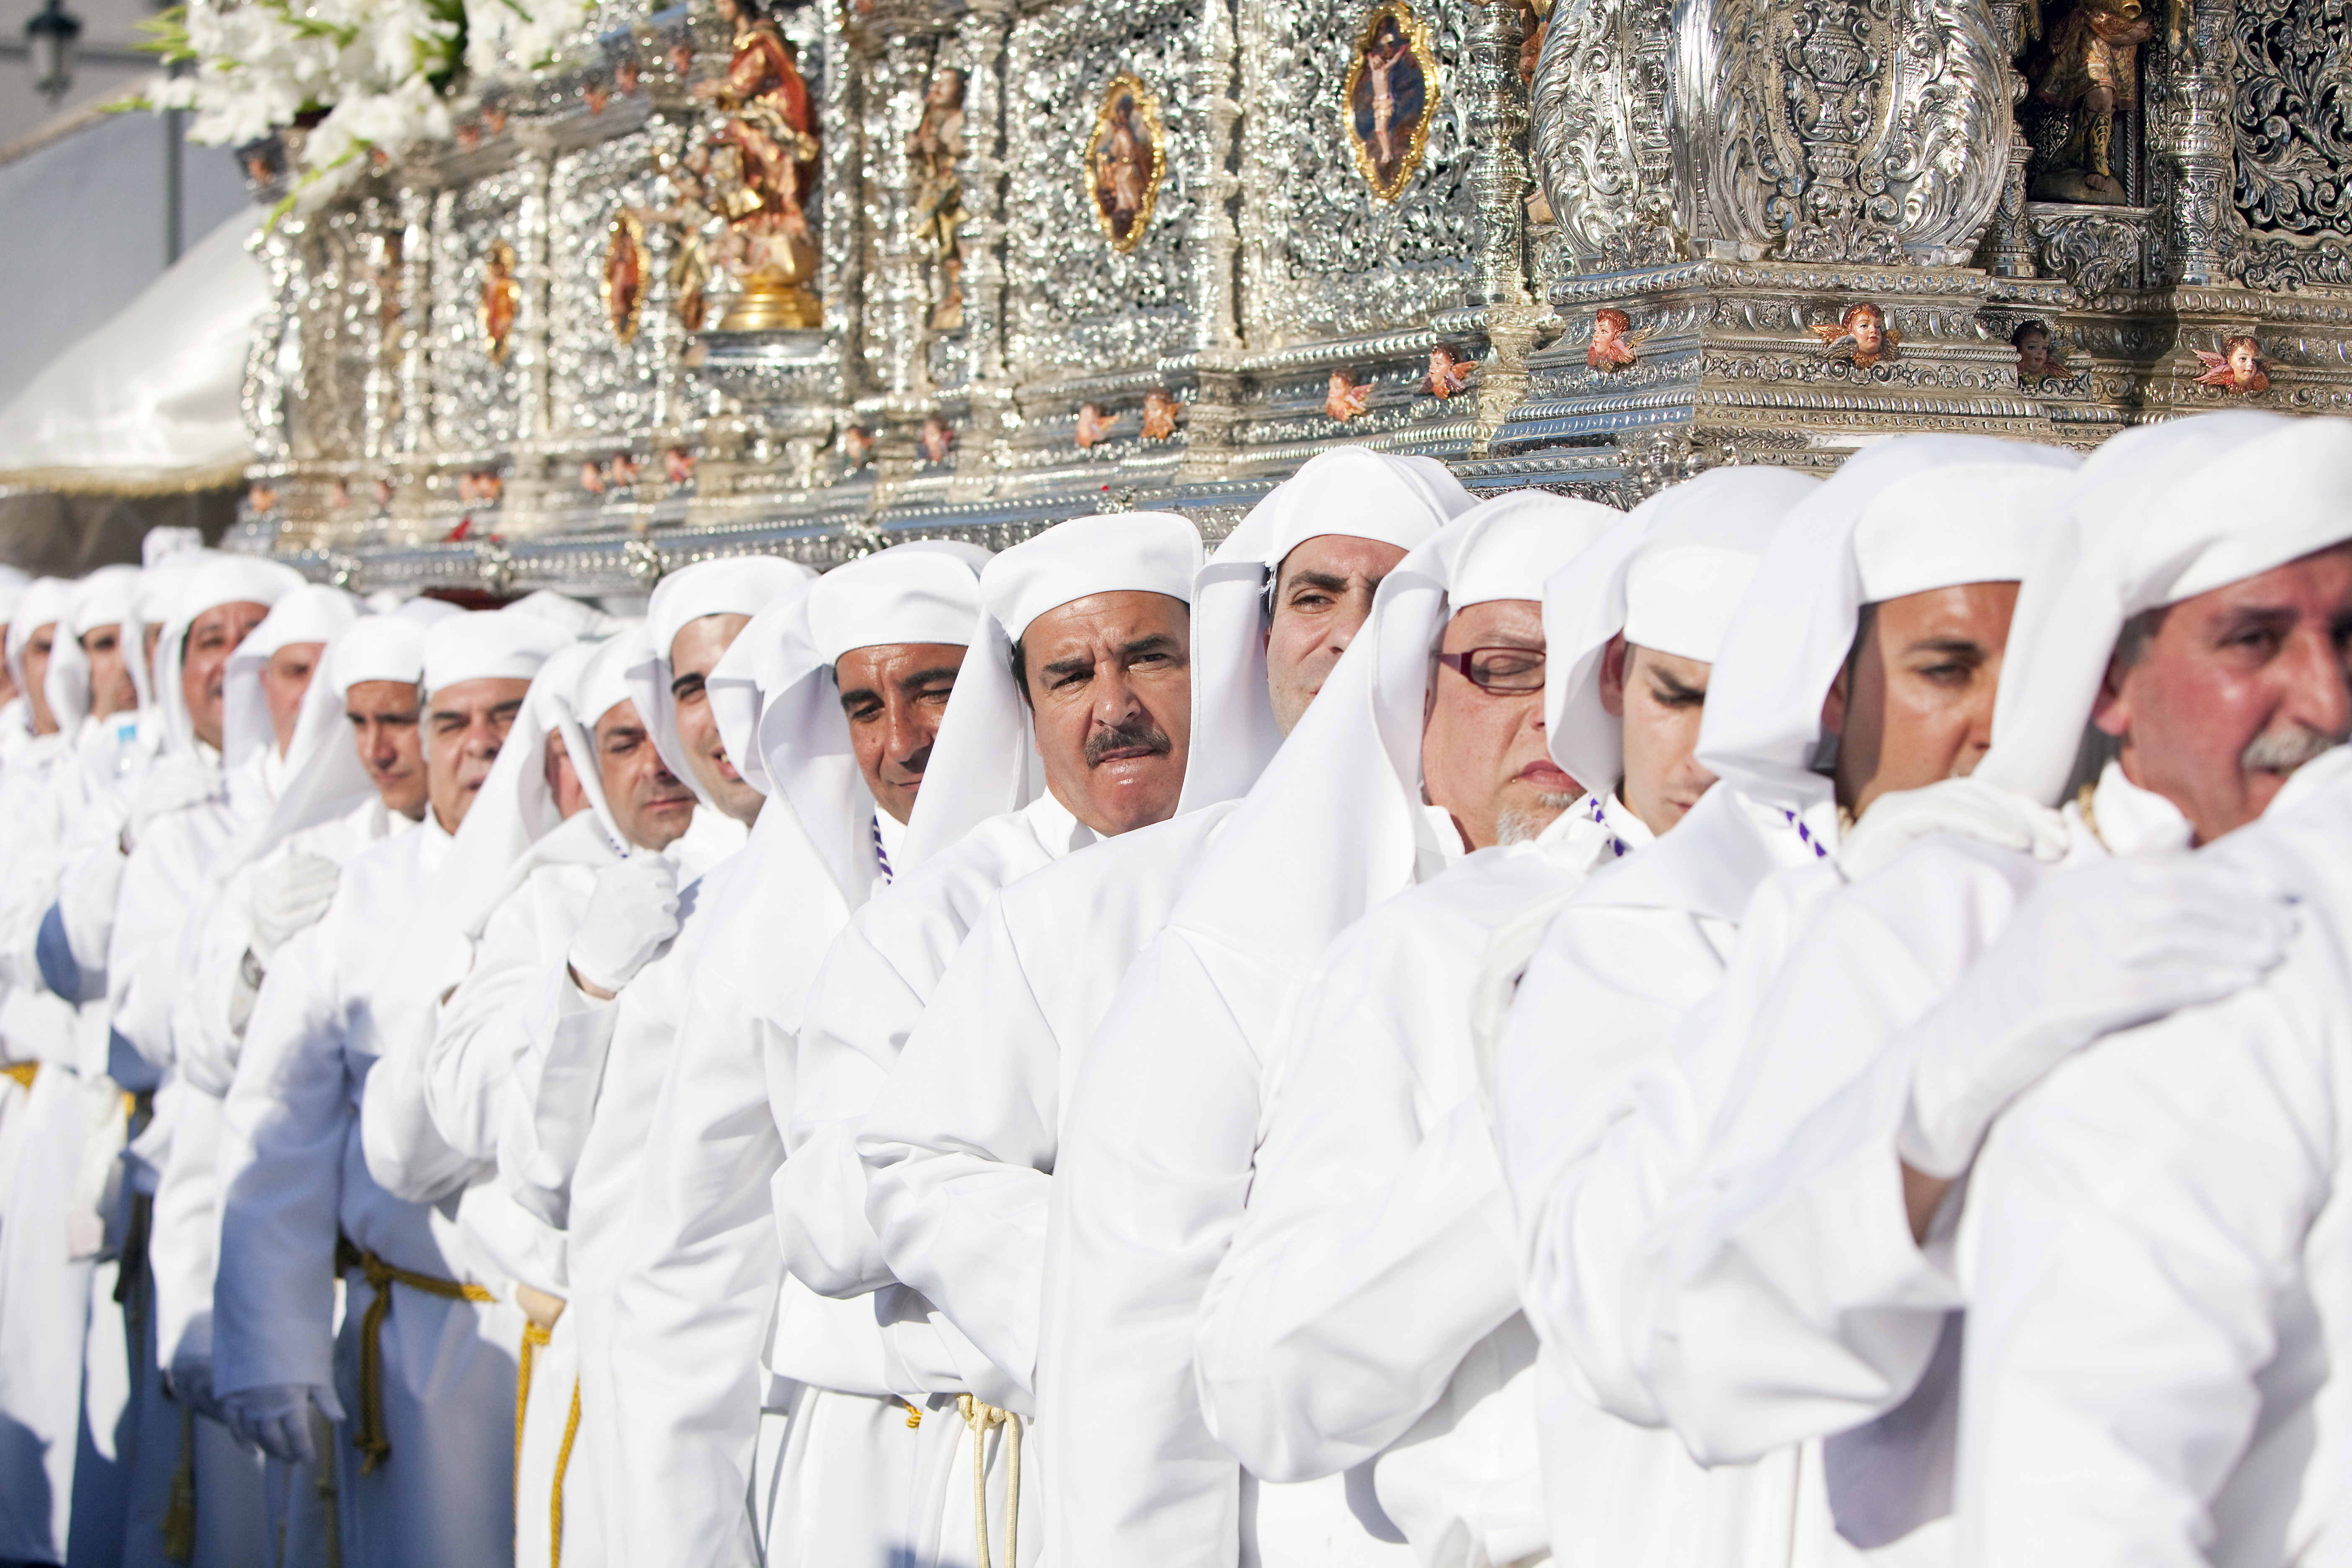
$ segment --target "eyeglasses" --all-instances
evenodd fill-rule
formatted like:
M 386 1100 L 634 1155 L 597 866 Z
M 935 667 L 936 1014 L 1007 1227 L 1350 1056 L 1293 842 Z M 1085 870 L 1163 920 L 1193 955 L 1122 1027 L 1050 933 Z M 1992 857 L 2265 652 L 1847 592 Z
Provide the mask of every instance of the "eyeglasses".
M 1483 690 L 1497 694 L 1527 694 L 1543 689 L 1546 658 L 1544 650 L 1512 647 L 1473 647 L 1458 653 L 1435 655 L 1438 663 L 1452 668 Z

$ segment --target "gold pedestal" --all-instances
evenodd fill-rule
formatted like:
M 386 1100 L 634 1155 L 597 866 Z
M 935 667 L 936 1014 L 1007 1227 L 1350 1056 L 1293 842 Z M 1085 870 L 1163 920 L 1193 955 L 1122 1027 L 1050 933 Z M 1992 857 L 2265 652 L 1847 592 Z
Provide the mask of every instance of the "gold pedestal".
M 823 326 L 823 304 L 810 289 L 775 273 L 761 273 L 744 278 L 742 289 L 718 325 L 719 331 L 751 331 L 793 329 L 812 329 Z

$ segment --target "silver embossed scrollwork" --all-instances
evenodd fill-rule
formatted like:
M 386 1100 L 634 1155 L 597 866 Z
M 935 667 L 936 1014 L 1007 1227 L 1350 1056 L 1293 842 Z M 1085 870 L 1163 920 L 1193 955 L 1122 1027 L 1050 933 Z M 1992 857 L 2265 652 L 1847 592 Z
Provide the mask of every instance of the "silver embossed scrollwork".
M 1664 264 L 1688 256 L 1688 239 L 1676 207 L 1666 99 L 1666 0 L 1562 0 L 1553 13 L 1532 85 L 1530 147 L 1537 173 L 1562 237 L 1580 271 L 1600 272 Z
M 2008 165 L 2008 79 L 1990 0 L 1678 0 L 1674 26 L 1676 154 L 1695 236 L 1718 253 L 1827 262 L 1962 263 L 1994 215 Z

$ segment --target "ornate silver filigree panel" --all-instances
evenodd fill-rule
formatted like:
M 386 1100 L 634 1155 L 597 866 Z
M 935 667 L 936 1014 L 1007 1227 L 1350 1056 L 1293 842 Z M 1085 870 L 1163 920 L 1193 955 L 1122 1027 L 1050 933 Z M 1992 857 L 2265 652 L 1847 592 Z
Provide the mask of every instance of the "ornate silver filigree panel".
M 481 304 L 492 243 L 500 239 L 516 247 L 527 182 L 520 169 L 509 166 L 459 188 L 440 193 L 433 225 L 431 398 L 434 446 L 442 455 L 491 456 L 511 444 L 518 437 L 521 382 L 513 354 L 493 359 L 481 320 Z
M 1670 118 L 1670 0 L 1560 0 L 1552 16 L 1532 86 L 1531 152 L 1562 243 L 1579 271 L 1600 272 L 1669 263 L 1690 254 L 1685 217 L 1678 211 Z
M 661 334 L 644 321 L 625 343 L 614 331 L 601 287 L 613 226 L 625 207 L 645 214 L 657 205 L 654 132 L 642 129 L 556 158 L 551 181 L 548 337 L 552 420 L 548 438 L 555 443 L 596 441 L 627 443 L 631 433 L 650 425 L 650 398 L 659 379 Z M 639 310 L 641 318 L 661 307 L 649 302 Z

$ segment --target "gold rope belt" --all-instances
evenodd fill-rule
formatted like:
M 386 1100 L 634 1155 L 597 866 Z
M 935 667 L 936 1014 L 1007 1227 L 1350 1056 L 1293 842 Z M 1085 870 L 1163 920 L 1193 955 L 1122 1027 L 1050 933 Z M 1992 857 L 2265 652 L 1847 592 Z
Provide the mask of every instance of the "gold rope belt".
M 575 1378 L 565 1430 L 559 1450 L 551 1493 L 551 1568 L 561 1568 L 564 1482 L 581 1417 L 580 1382 Z
M 359 1429 L 352 1441 L 364 1456 L 361 1474 L 368 1474 L 391 1455 L 391 1445 L 385 1436 L 382 1405 L 381 1329 L 392 1305 L 391 1286 L 397 1284 L 437 1298 L 495 1304 L 497 1296 L 481 1285 L 448 1280 L 399 1268 L 339 1236 L 336 1260 L 341 1269 L 359 1268 L 376 1293 L 362 1315 L 361 1329 L 360 1410 Z
M 40 1066 L 38 1059 L 32 1059 L 0 1065 L 0 1075 L 14 1079 L 21 1089 L 29 1093 L 32 1089 Z
M 552 1330 L 568 1305 L 563 1300 L 517 1281 L 515 1289 L 516 1303 L 526 1318 L 518 1359 L 518 1377 L 515 1402 L 515 1489 L 518 1517 L 520 1510 L 520 1469 L 525 1424 L 525 1411 L 533 1376 L 535 1352 L 550 1343 Z
M 968 1393 L 957 1395 L 957 1407 L 972 1434 L 974 1501 L 977 1568 L 992 1568 L 988 1538 L 984 1466 L 984 1436 L 991 1426 L 1003 1426 L 1007 1472 L 1004 1568 L 1017 1568 L 1016 1553 L 1021 1442 L 1021 1417 L 1006 1409 L 985 1404 Z

